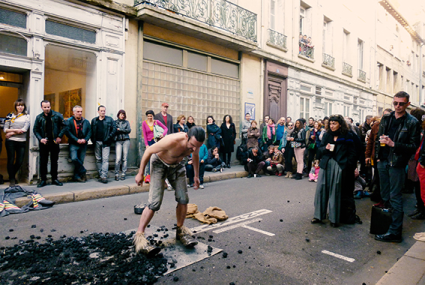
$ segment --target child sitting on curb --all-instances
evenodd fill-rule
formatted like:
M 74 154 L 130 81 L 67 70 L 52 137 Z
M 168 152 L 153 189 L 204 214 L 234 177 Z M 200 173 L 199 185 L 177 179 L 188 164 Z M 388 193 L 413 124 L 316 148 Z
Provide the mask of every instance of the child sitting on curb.
M 319 164 L 319 160 L 315 160 L 312 167 L 310 172 L 309 175 L 309 181 L 312 182 L 317 182 L 319 171 L 320 169 Z

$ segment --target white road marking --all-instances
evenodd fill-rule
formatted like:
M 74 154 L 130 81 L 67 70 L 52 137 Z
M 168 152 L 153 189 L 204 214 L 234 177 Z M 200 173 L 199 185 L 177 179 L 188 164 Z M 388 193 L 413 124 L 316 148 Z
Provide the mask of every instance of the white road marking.
M 272 212 L 271 210 L 263 209 L 259 210 L 234 217 L 230 218 L 223 222 L 218 223 L 209 225 L 203 225 L 193 228 L 191 228 L 191 230 L 194 234 L 203 232 L 216 229 L 217 228 L 226 226 L 253 218 L 257 217 L 261 215 L 267 214 Z
M 257 219 L 246 221 L 241 223 L 226 227 L 213 231 L 213 233 L 220 233 L 233 229 L 245 226 L 245 225 L 250 224 L 256 222 L 258 222 L 262 220 L 263 219 L 259 218 Z
M 345 257 L 345 256 L 331 252 L 326 250 L 322 250 L 322 253 L 330 255 L 335 257 L 338 258 L 342 259 L 349 262 L 353 262 L 356 260 L 353 258 Z
M 265 231 L 259 229 L 244 225 L 244 226 L 241 227 L 246 228 L 260 233 L 270 236 L 275 236 L 275 234 Z

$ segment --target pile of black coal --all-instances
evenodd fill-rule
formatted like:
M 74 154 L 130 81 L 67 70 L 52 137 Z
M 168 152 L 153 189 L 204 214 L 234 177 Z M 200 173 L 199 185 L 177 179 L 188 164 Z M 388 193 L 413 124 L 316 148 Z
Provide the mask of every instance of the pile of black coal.
M 148 258 L 141 254 L 135 254 L 132 239 L 134 232 L 128 234 L 94 233 L 84 237 L 71 237 L 54 240 L 50 237 L 46 243 L 40 243 L 34 240 L 22 241 L 12 247 L 0 247 L 0 284 L 152 284 L 156 282 L 158 277 L 167 271 L 167 260 L 161 254 L 153 258 Z M 151 243 L 157 243 L 150 237 Z

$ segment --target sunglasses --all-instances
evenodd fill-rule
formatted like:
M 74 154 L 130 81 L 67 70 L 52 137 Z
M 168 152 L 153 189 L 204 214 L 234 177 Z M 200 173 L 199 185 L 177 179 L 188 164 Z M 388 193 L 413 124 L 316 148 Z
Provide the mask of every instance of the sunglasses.
M 408 103 L 406 102 L 395 102 L 394 100 L 393 105 L 396 106 L 398 105 L 402 107 L 406 105 Z
M 288 126 L 293 126 L 293 124 L 288 124 Z

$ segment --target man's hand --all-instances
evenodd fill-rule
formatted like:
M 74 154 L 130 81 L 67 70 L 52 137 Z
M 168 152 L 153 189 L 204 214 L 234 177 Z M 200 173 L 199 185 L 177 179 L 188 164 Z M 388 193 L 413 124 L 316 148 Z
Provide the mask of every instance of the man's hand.
M 200 183 L 199 177 L 196 177 L 195 175 L 194 180 L 194 188 L 196 191 L 199 187 Z
M 61 142 L 61 138 L 58 137 L 58 139 L 57 137 L 55 143 L 58 144 L 62 143 Z
M 192 160 L 189 160 L 188 163 L 190 166 L 192 164 Z
M 200 163 L 204 163 L 204 162 L 203 158 L 200 162 Z
M 138 173 L 135 178 L 135 181 L 138 186 L 142 186 L 144 181 L 144 176 L 142 174 Z
M 381 142 L 379 143 L 383 143 L 390 147 L 394 147 L 395 143 L 393 142 L 389 136 L 384 136 L 386 137 L 381 137 L 379 141 Z
M 45 139 L 41 139 L 40 142 L 44 144 L 48 144 L 47 143 L 48 140 L 44 138 Z
M 366 158 L 365 161 L 366 166 L 367 165 L 370 165 L 371 159 L 370 158 Z

